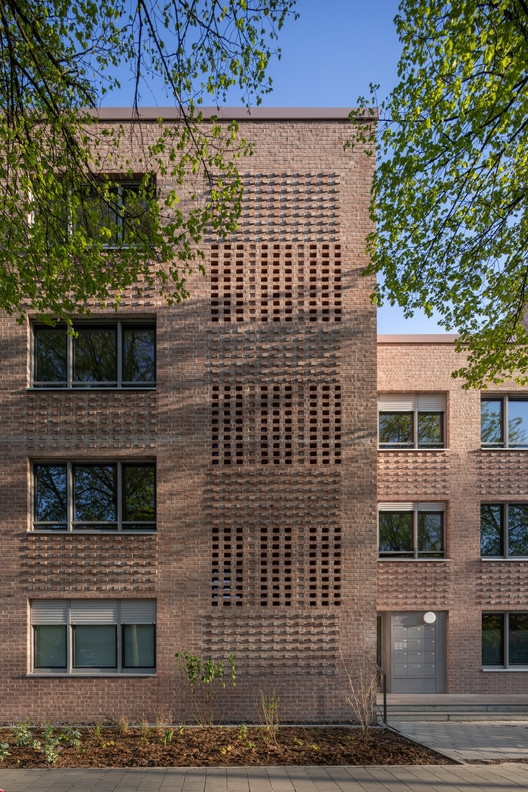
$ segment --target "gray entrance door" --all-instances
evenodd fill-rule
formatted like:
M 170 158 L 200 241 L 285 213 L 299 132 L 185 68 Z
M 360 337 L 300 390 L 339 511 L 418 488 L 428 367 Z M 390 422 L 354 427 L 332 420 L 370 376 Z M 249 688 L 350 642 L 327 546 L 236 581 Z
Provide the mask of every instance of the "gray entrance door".
M 423 612 L 391 613 L 391 693 L 445 693 L 445 613 L 436 612 L 436 623 L 427 625 L 423 620 Z

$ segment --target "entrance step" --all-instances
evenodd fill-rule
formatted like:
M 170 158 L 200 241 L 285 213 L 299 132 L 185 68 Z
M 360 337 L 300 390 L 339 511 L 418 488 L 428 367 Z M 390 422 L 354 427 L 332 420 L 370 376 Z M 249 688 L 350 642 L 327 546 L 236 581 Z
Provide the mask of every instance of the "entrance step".
M 424 710 L 419 709 L 407 710 L 403 710 L 387 708 L 387 719 L 389 723 L 401 721 L 506 721 L 528 721 L 528 711 L 524 710 L 459 710 L 455 711 L 439 708 Z
M 414 695 L 396 694 L 387 694 L 387 722 L 408 721 L 484 721 L 488 720 L 501 721 L 528 721 L 528 695 L 509 695 L 499 696 L 495 695 L 459 694 Z M 383 708 L 382 696 L 378 696 L 378 710 L 382 716 Z

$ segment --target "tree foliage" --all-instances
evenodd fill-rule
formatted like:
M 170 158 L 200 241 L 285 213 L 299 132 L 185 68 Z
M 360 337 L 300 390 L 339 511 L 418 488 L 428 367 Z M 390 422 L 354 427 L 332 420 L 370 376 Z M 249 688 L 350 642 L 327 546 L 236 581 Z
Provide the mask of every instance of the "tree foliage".
M 469 361 L 454 374 L 467 380 L 467 385 L 481 387 L 513 375 L 522 384 L 528 383 L 528 334 L 525 322 L 528 297 L 528 8 L 526 0 L 454 0 L 438 3 L 427 0 L 402 0 L 395 22 L 403 50 L 399 66 L 400 82 L 380 108 L 379 164 L 374 183 L 372 212 L 377 222 L 377 231 L 369 237 L 370 268 L 383 274 L 376 296 L 378 303 L 386 299 L 403 307 L 406 317 L 419 307 L 429 315 L 436 310 L 445 329 L 459 332 L 458 350 L 466 349 Z
M 236 167 L 237 158 L 250 152 L 250 146 L 237 135 L 236 123 L 203 122 L 198 108 L 205 97 L 221 103 L 231 88 L 239 89 L 243 103 L 258 102 L 271 85 L 265 73 L 280 29 L 296 0 L 132 0 L 7 0 L 0 4 L 0 254 L 0 306 L 22 321 L 27 311 L 68 320 L 72 314 L 85 310 L 88 299 L 118 306 L 122 292 L 132 284 L 156 285 L 171 303 L 186 296 L 185 277 L 203 254 L 200 246 L 206 233 L 221 235 L 234 231 L 240 208 L 241 189 Z M 131 104 L 137 109 L 145 84 L 160 85 L 166 92 L 160 103 L 174 103 L 180 110 L 179 122 L 151 124 L 147 135 L 138 112 L 135 124 L 104 126 L 96 109 L 128 69 L 131 79 Z

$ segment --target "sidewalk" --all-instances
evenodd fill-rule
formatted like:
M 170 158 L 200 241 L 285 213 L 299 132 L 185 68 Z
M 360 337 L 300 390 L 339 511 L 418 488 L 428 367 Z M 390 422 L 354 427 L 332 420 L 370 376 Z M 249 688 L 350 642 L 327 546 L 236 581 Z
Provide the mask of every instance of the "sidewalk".
M 528 764 L 502 764 L 487 766 L 471 766 L 465 765 L 441 766 L 300 767 L 178 768 L 88 769 L 71 769 L 0 770 L 0 788 L 8 792 L 426 792 L 520 792 L 528 789 Z

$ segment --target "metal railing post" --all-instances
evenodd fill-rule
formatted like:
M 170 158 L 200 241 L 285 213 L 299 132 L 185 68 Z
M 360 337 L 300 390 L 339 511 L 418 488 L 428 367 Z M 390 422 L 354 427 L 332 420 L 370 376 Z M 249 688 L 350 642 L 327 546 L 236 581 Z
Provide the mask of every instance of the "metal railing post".
M 387 694 L 386 673 L 382 670 L 383 690 L 383 722 L 387 727 Z

